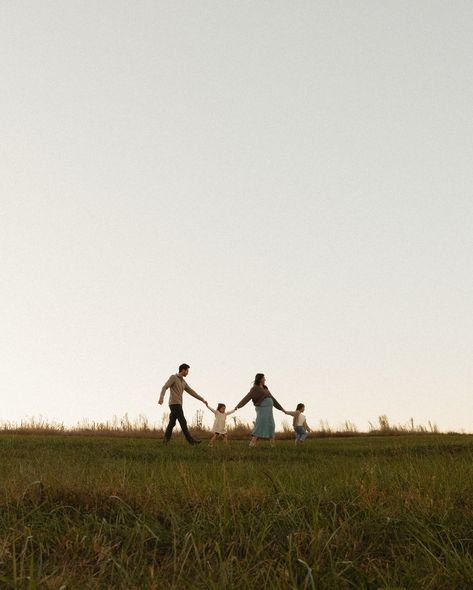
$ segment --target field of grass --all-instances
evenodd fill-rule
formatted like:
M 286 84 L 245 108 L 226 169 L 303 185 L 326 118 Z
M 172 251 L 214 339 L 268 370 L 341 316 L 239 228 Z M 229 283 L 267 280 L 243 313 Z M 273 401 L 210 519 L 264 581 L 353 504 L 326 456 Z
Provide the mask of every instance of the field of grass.
M 0 445 L 0 589 L 148 589 L 256 589 L 309 589 L 382 588 L 469 589 L 473 587 L 473 436 L 461 435 L 426 435 L 311 439 L 303 448 L 295 448 L 291 441 L 280 441 L 273 450 L 265 443 L 251 450 L 244 441 L 232 441 L 227 448 L 190 447 L 178 439 L 167 446 L 152 438 L 1 434 Z

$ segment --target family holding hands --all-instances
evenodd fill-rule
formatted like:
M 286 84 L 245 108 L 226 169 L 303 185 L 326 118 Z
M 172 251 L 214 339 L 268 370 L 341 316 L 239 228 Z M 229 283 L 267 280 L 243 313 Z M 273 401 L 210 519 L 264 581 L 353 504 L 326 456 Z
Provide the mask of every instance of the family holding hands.
M 273 414 L 273 407 L 293 417 L 293 424 L 295 435 L 295 444 L 299 445 L 303 443 L 310 429 L 308 425 L 304 413 L 305 407 L 303 403 L 298 404 L 295 411 L 286 411 L 272 395 L 265 384 L 265 374 L 258 373 L 255 378 L 253 386 L 249 392 L 231 411 L 226 412 L 226 404 L 219 403 L 216 409 L 211 408 L 206 400 L 189 387 L 184 378 L 188 375 L 190 366 L 186 364 L 181 364 L 178 373 L 170 377 L 162 388 L 158 404 L 163 405 L 166 390 L 170 390 L 169 406 L 170 410 L 169 422 L 164 435 L 164 443 L 169 442 L 174 426 L 178 422 L 187 441 L 191 444 L 198 444 L 202 441 L 194 440 L 189 431 L 182 407 L 184 391 L 193 397 L 201 401 L 213 412 L 215 417 L 209 446 L 213 446 L 214 441 L 220 437 L 224 443 L 228 442 L 226 426 L 226 417 L 244 406 L 251 400 L 255 406 L 256 414 L 256 419 L 249 446 L 254 447 L 259 438 L 268 439 L 273 447 L 275 436 L 275 424 Z

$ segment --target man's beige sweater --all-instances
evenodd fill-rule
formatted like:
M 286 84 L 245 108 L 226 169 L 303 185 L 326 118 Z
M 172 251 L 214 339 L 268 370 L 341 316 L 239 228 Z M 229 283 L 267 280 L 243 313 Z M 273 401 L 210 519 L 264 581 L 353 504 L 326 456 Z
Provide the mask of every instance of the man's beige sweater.
M 195 392 L 186 382 L 183 377 L 178 374 L 173 374 L 167 381 L 162 388 L 159 401 L 162 403 L 167 389 L 170 389 L 169 405 L 178 404 L 182 405 L 183 399 L 183 392 L 185 391 L 195 398 L 201 401 L 205 400 Z

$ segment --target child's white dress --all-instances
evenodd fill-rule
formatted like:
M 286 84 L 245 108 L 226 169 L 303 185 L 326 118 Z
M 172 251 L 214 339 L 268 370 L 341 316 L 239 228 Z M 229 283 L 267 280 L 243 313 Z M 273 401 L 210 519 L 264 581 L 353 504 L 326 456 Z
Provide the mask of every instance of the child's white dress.
M 221 412 L 210 407 L 207 407 L 214 413 L 215 417 L 214 423 L 212 429 L 212 433 L 222 434 L 227 434 L 226 425 L 226 417 L 234 412 L 235 410 L 228 412 Z

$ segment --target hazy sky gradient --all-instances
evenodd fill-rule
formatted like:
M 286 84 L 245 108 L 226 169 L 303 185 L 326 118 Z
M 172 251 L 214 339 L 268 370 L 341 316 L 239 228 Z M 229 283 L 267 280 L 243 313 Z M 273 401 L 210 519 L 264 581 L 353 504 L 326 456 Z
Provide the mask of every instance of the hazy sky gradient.
M 0 353 L 1 420 L 15 420 L 34 415 L 69 423 L 85 418 L 100 420 L 127 413 L 160 421 L 164 409 L 156 405 L 161 385 L 182 361 L 192 365 L 188 383 L 214 403 L 223 401 L 232 407 L 248 390 L 255 372 L 265 372 L 271 392 L 289 409 L 304 400 L 310 424 L 323 419 L 337 426 L 348 418 L 362 428 L 383 413 L 396 422 L 432 420 L 441 428 L 473 431 L 473 5 L 470 1 L 246 2 L 81 1 L 3 2 L 0 6 L 0 268 L 1 310 Z M 184 405 L 189 418 L 201 405 L 187 399 Z M 238 414 L 245 420 L 254 416 L 251 404 Z

